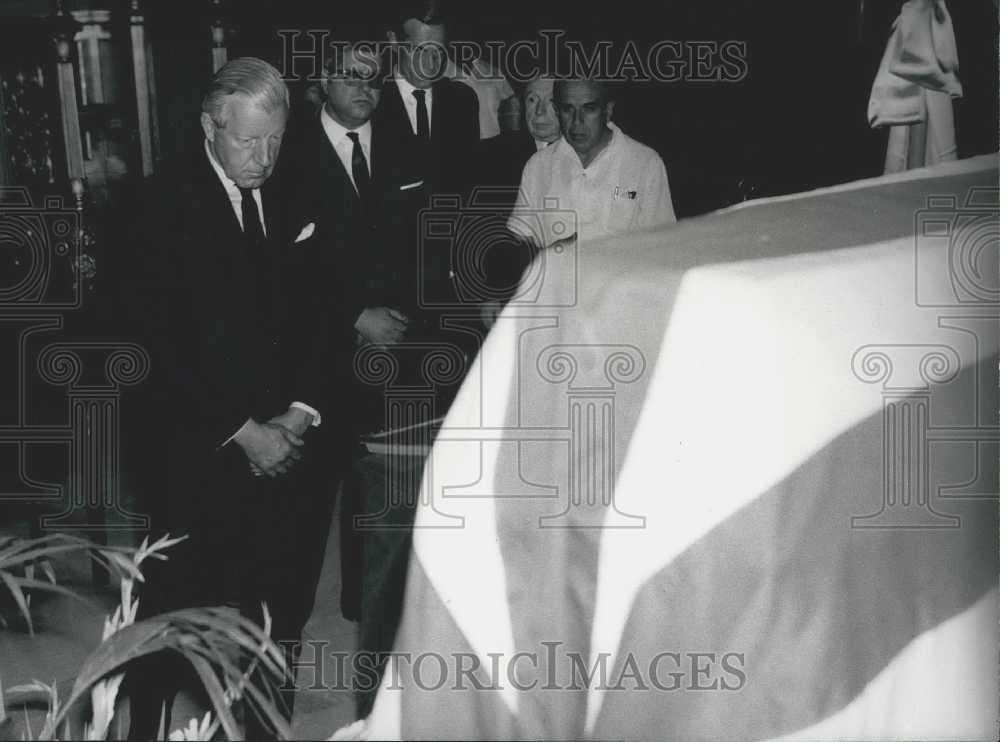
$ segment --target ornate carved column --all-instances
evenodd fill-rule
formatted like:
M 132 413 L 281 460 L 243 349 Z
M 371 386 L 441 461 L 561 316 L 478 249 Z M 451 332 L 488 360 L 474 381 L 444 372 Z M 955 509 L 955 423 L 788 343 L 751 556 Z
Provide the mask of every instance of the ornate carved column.
M 155 84 L 152 49 L 146 38 L 145 21 L 141 0 L 130 0 L 130 27 L 132 56 L 137 109 L 137 120 L 143 176 L 151 175 L 155 169 L 157 139 L 156 132 L 157 121 L 155 99 Z
M 226 45 L 226 29 L 227 11 L 222 0 L 211 0 L 212 9 L 211 35 L 212 41 L 212 65 L 213 73 L 218 71 L 228 60 L 228 51 Z
M 11 184 L 13 184 L 13 174 L 10 162 L 8 138 L 7 133 L 7 125 L 5 119 L 5 86 L 0 79 L 0 187 Z
M 80 25 L 64 9 L 62 0 L 56 0 L 52 17 L 54 42 L 56 58 L 56 74 L 60 105 L 60 114 L 66 158 L 67 176 L 71 179 L 85 177 L 82 139 L 80 130 L 76 76 L 73 55 L 73 38 Z
M 385 458 L 385 487 L 381 510 L 364 514 L 355 521 L 358 529 L 410 529 L 413 521 L 393 517 L 393 511 L 412 511 L 416 506 L 424 473 L 425 458 L 432 445 L 434 431 L 426 423 L 437 418 L 438 387 L 455 383 L 462 376 L 465 366 L 464 356 L 457 346 L 441 343 L 404 343 L 391 351 L 374 345 L 365 346 L 356 353 L 354 367 L 357 377 L 364 383 L 382 388 L 384 396 L 384 418 L 386 430 L 396 431 L 387 442 L 388 448 Z M 400 354 L 419 357 L 419 379 L 401 380 Z M 430 504 L 429 496 L 423 504 Z

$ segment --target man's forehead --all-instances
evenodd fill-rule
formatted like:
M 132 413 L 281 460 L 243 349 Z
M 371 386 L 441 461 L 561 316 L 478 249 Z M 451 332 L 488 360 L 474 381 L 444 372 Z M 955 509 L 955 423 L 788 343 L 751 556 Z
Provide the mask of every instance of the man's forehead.
M 234 134 L 244 132 L 251 134 L 265 130 L 283 129 L 287 121 L 288 111 L 283 105 L 269 112 L 244 95 L 236 93 L 228 96 L 225 102 L 225 116 L 227 120 L 227 126 Z
M 416 18 L 409 18 L 402 25 L 405 40 L 415 43 L 421 43 L 431 41 L 442 42 L 446 35 L 444 24 L 436 24 L 430 25 L 423 22 Z
M 527 83 L 525 87 L 525 95 L 534 94 L 543 97 L 552 95 L 555 81 L 552 77 L 539 77 Z
M 374 53 L 363 49 L 359 50 L 345 49 L 337 52 L 331 70 L 334 74 L 351 71 L 370 73 L 380 67 L 380 61 Z
M 581 105 L 589 103 L 603 103 L 602 92 L 599 85 L 590 81 L 584 80 L 579 81 L 570 81 L 561 83 L 558 96 L 561 101 L 565 101 L 572 99 L 574 103 Z

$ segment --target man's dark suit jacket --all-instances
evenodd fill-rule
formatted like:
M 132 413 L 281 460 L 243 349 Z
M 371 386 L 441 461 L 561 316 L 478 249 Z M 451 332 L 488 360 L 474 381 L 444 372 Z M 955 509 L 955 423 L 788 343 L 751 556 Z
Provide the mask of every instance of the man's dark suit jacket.
M 311 274 L 306 243 L 292 244 L 302 225 L 288 220 L 278 182 L 272 178 L 261 188 L 267 245 L 251 255 L 230 200 L 201 146 L 187 169 L 151 180 L 128 215 L 131 236 L 122 246 L 129 256 L 121 278 L 122 298 L 133 336 L 149 350 L 153 365 L 140 418 L 128 433 L 145 441 L 145 485 L 153 536 L 190 534 L 190 541 L 175 546 L 156 578 L 148 580 L 142 606 L 146 613 L 203 604 L 270 602 L 275 638 L 293 638 L 307 619 L 322 559 L 332 495 L 320 482 L 338 474 L 328 455 L 310 462 L 310 438 L 337 430 L 336 369 L 321 328 L 301 311 L 313 301 L 302 277 Z M 235 442 L 223 443 L 251 417 L 261 423 L 285 411 L 293 400 L 305 403 L 322 412 L 323 426 L 306 432 L 305 461 L 277 479 L 252 477 L 246 456 Z
M 312 244 L 317 254 L 316 264 L 324 266 L 319 280 L 326 283 L 326 295 L 339 295 L 339 309 L 344 337 L 354 341 L 353 325 L 364 307 L 389 306 L 411 315 L 417 308 L 416 274 L 418 262 L 418 212 L 427 203 L 427 187 L 422 175 L 412 136 L 389 131 L 373 125 L 371 143 L 370 188 L 364 203 L 360 200 L 349 175 L 324 131 L 319 114 L 300 124 L 300 133 L 281 162 L 281 178 L 295 182 L 290 196 L 296 210 L 316 216 L 316 230 Z
M 479 157 L 480 167 L 479 185 L 489 188 L 493 195 L 490 199 L 491 205 L 495 204 L 499 208 L 507 207 L 508 212 L 513 207 L 525 164 L 537 151 L 534 138 L 525 130 L 506 132 L 498 136 L 483 140 L 479 144 L 480 153 Z
M 473 90 L 466 85 L 443 78 L 432 85 L 433 100 L 430 110 L 430 139 L 422 139 L 415 136 L 401 96 L 401 91 L 394 80 L 388 81 L 383 88 L 380 105 L 374 117 L 377 126 L 390 137 L 409 140 L 420 164 L 420 171 L 427 187 L 427 207 L 434 209 L 435 217 L 456 218 L 460 215 L 458 198 L 463 209 L 478 178 L 479 131 L 478 100 Z M 461 261 L 454 249 L 448 251 L 439 241 L 425 240 L 419 276 L 424 294 L 430 304 L 441 308 L 461 302 L 453 278 L 456 267 Z
M 484 252 L 482 267 L 485 275 L 479 279 L 486 285 L 482 292 L 495 301 L 506 302 L 514 295 L 520 278 L 534 256 L 534 250 L 528 245 L 508 235 L 506 228 L 509 216 L 516 202 L 523 170 L 527 162 L 537 151 L 534 139 L 526 130 L 507 132 L 479 143 L 479 171 L 475 202 L 476 208 L 493 221 L 492 229 L 480 228 L 482 232 L 488 232 L 494 237 L 490 244 L 479 246 Z
M 325 132 L 318 114 L 303 123 L 288 158 L 282 162 L 282 177 L 295 182 L 293 201 L 296 208 L 317 216 L 314 249 L 320 254 L 312 265 L 318 265 L 317 280 L 326 286 L 315 291 L 335 298 L 338 347 L 343 357 L 342 367 L 351 369 L 357 345 L 354 324 L 364 308 L 385 306 L 400 311 L 410 318 L 407 340 L 417 340 L 426 334 L 431 321 L 421 307 L 420 211 L 428 203 L 428 193 L 413 135 L 388 131 L 372 123 L 370 189 L 362 203 L 347 172 Z M 383 426 L 382 389 L 367 385 L 355 376 L 348 384 L 354 434 L 371 432 Z
M 466 85 L 442 78 L 432 85 L 433 101 L 430 112 L 430 142 L 414 141 L 420 145 L 425 177 L 432 194 L 459 194 L 465 197 L 476 180 L 475 163 L 479 138 L 478 100 L 474 91 Z M 401 92 L 394 80 L 390 80 L 384 85 L 381 101 L 374 118 L 381 128 L 391 136 L 401 138 L 413 138 L 414 132 L 401 97 Z

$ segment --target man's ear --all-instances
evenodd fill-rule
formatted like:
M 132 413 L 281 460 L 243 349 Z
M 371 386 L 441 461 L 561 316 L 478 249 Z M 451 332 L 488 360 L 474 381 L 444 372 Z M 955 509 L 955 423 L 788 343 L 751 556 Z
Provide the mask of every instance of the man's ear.
M 605 104 L 605 107 L 607 118 L 610 122 L 613 119 L 614 107 L 615 104 L 614 101 L 610 101 Z
M 208 113 L 203 112 L 201 115 L 200 120 L 201 125 L 206 138 L 210 142 L 214 142 L 216 130 L 215 124 Z

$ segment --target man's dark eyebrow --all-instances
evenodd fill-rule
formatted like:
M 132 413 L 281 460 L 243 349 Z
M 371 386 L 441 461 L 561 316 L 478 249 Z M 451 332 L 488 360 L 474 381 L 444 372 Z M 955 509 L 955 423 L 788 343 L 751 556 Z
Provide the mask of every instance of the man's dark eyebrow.
M 593 99 L 582 103 L 577 107 L 583 108 L 583 107 L 595 105 L 599 106 L 603 105 L 603 101 L 600 99 Z M 561 106 L 574 105 L 564 101 L 555 101 L 557 105 Z

